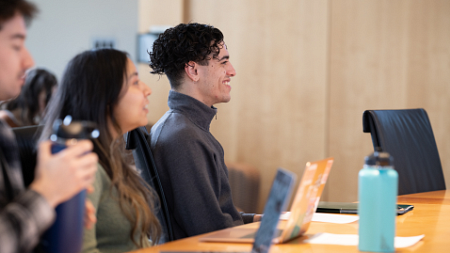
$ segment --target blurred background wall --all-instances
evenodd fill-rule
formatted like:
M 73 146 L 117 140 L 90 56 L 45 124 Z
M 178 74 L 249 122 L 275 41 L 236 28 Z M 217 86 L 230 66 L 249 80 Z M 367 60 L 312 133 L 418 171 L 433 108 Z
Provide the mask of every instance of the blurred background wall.
M 90 46 L 91 36 L 117 37 L 117 48 L 128 52 L 135 57 L 134 45 L 137 33 L 147 33 L 152 26 L 173 26 L 181 22 L 197 22 L 211 24 L 223 32 L 237 76 L 232 79 L 232 101 L 218 105 L 218 117 L 212 122 L 212 132 L 224 147 L 226 160 L 252 164 L 260 170 L 262 182 L 259 207 L 261 212 L 277 167 L 283 167 L 301 175 L 307 161 L 333 156 L 335 161 L 322 199 L 330 201 L 357 201 L 357 175 L 363 164 L 364 157 L 373 150 L 370 134 L 362 133 L 362 112 L 367 109 L 398 109 L 424 107 L 428 112 L 438 146 L 447 184 L 450 186 L 450 122 L 450 0 L 368 0 L 364 1 L 354 0 L 232 0 L 222 1 L 200 0 L 141 0 L 133 1 L 107 0 L 78 1 L 36 0 L 41 10 L 41 18 L 32 24 L 28 45 L 38 64 L 47 64 L 44 60 L 58 62 L 55 68 L 64 66 L 74 54 Z M 149 122 L 154 124 L 167 110 L 167 96 L 170 88 L 166 77 L 149 74 L 150 68 L 145 64 L 138 64 L 141 79 L 152 88 Z M 79 43 L 68 48 L 62 38 Z M 51 15 L 53 21 L 47 21 L 47 15 Z M 48 35 L 39 37 L 45 31 Z
M 59 81 L 68 61 L 77 54 L 83 51 L 94 47 L 95 42 L 113 42 L 115 48 L 129 52 L 132 59 L 135 60 L 136 50 L 136 40 L 138 28 L 138 0 L 48 0 L 29 0 L 36 4 L 40 11 L 38 15 L 33 21 L 28 32 L 27 45 L 35 60 L 37 66 L 47 68 L 56 74 Z

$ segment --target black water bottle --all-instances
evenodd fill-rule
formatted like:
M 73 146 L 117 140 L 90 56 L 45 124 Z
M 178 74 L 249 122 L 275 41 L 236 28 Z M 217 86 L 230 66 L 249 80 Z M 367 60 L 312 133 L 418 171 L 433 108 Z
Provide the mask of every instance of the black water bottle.
M 78 253 L 82 250 L 83 236 L 83 229 L 85 206 L 86 190 L 83 190 L 67 201 L 58 205 L 55 209 L 56 213 L 56 219 L 52 226 L 45 232 L 42 241 L 42 245 L 46 253 L 57 253 L 61 252 L 68 253 Z M 82 121 L 72 121 L 72 116 L 67 116 L 62 120 L 56 120 L 53 125 L 53 132 L 50 138 L 52 142 L 51 151 L 54 155 L 67 147 L 67 143 L 74 140 L 89 139 L 94 139 L 99 136 L 99 132 L 96 128 L 96 124 L 92 122 Z

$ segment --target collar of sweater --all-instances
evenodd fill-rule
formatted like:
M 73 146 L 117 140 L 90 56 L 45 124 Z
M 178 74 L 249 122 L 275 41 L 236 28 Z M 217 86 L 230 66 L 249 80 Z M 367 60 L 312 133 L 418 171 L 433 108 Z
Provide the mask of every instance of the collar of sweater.
M 170 109 L 180 111 L 190 119 L 193 123 L 197 125 L 204 130 L 209 131 L 210 125 L 212 120 L 216 114 L 218 110 L 214 106 L 210 107 L 190 96 L 170 90 L 169 94 L 168 105 Z

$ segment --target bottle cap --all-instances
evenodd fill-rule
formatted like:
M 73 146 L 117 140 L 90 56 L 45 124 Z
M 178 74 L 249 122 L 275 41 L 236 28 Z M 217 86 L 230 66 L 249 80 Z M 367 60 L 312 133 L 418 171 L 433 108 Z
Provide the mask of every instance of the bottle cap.
M 365 157 L 365 163 L 366 165 L 377 166 L 392 166 L 393 164 L 393 157 L 388 154 L 390 153 L 384 152 L 379 148 L 377 148 L 376 151 L 368 156 Z
M 59 119 L 54 122 L 53 127 L 53 133 L 51 137 L 52 140 L 57 138 L 68 139 L 94 139 L 99 136 L 99 132 L 96 128 L 96 124 L 94 122 L 84 121 L 72 121 L 72 117 L 69 115 L 62 120 Z

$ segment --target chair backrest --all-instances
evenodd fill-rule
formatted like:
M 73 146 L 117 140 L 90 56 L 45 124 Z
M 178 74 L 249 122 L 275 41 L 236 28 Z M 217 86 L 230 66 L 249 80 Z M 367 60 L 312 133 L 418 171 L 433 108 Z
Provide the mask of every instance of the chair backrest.
M 25 187 L 27 187 L 31 184 L 34 179 L 35 175 L 35 171 L 37 160 L 37 150 L 36 148 L 38 139 L 43 128 L 43 124 L 39 126 L 31 126 L 12 128 L 15 135 L 18 146 L 22 172 L 23 179 Z M 31 251 L 34 253 L 44 253 L 41 242 Z
M 136 167 L 145 181 L 153 188 L 158 195 L 160 200 L 160 204 L 157 215 L 163 229 L 164 234 L 159 243 L 169 242 L 173 240 L 173 235 L 170 216 L 168 207 L 165 196 L 159 176 L 157 171 L 156 166 L 149 144 L 150 142 L 146 139 L 150 137 L 145 127 L 141 127 L 127 133 L 126 136 L 126 149 L 133 150 L 133 156 L 135 161 Z
M 23 178 L 25 186 L 28 187 L 34 179 L 37 156 L 36 146 L 39 135 L 43 128 L 43 126 L 29 126 L 25 127 L 13 128 L 12 129 L 15 135 L 18 146 L 22 171 Z
M 246 213 L 255 213 L 257 212 L 259 196 L 260 180 L 260 175 L 259 170 L 255 167 L 251 165 L 242 163 L 236 163 L 227 162 L 226 165 L 228 169 L 228 175 L 232 196 L 233 202 L 237 209 Z
M 368 110 L 363 113 L 363 131 L 367 133 L 371 133 L 374 149 L 378 147 L 392 155 L 394 159 L 394 167 L 397 171 L 399 175 L 399 195 L 408 194 L 446 189 L 444 177 L 437 147 L 431 125 L 425 109 L 406 109 L 404 110 Z

